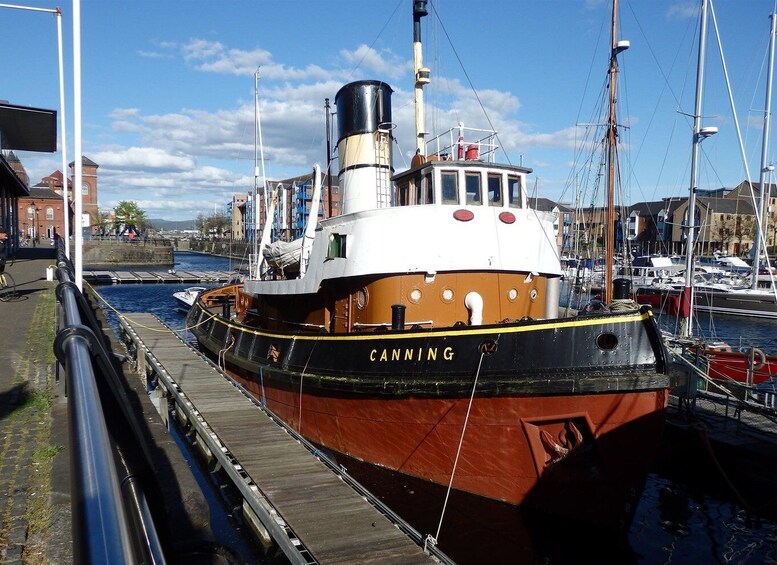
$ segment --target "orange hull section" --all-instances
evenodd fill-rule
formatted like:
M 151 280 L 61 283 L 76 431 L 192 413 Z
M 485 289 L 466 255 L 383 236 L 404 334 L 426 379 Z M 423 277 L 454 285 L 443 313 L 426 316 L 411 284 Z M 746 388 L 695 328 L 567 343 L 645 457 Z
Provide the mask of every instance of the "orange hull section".
M 665 390 L 637 393 L 538 397 L 475 397 L 467 420 L 468 398 L 415 398 L 389 399 L 316 396 L 295 390 L 280 390 L 265 383 L 265 402 L 269 409 L 309 440 L 328 449 L 374 464 L 445 486 L 449 483 L 465 421 L 466 427 L 453 483 L 455 489 L 513 504 L 521 504 L 541 480 L 560 480 L 575 489 L 633 479 L 643 480 L 662 431 L 667 397 Z M 258 399 L 262 400 L 261 386 L 241 379 Z M 633 443 L 635 437 L 640 438 L 639 447 Z

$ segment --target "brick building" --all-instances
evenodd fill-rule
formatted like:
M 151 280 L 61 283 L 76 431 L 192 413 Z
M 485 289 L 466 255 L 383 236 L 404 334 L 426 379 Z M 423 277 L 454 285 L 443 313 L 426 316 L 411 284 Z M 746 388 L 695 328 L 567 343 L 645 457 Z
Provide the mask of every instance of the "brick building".
M 75 223 L 72 187 L 72 178 L 68 179 L 69 193 L 69 205 L 66 211 L 63 200 L 63 176 L 61 171 L 56 170 L 28 189 L 28 194 L 17 198 L 17 211 L 19 239 L 38 242 L 53 238 L 55 232 L 62 236 L 65 232 L 64 213 L 69 213 L 70 235 L 74 233 Z M 84 227 L 94 227 L 98 222 L 97 189 L 97 164 L 84 156 L 82 160 L 82 174 L 83 180 L 81 189 Z M 19 163 L 15 167 L 18 176 L 29 186 L 29 178 L 25 170 L 22 176 L 17 169 L 23 170 L 23 166 Z M 74 169 L 74 162 L 70 162 L 71 174 Z

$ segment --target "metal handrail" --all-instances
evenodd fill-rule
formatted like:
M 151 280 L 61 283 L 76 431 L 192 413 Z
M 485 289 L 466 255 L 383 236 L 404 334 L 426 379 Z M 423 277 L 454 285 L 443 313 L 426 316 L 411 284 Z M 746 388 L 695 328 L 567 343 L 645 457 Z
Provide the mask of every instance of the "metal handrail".
M 164 558 L 144 494 L 133 481 L 120 478 L 116 463 L 114 449 L 118 450 L 111 442 L 96 378 L 94 354 L 99 347 L 96 336 L 97 329 L 83 324 L 79 306 L 80 292 L 74 282 L 72 263 L 65 257 L 64 242 L 59 238 L 56 243 L 58 260 L 57 277 L 60 282 L 57 288 L 57 296 L 64 313 L 64 326 L 57 334 L 54 345 L 58 358 L 66 370 L 70 440 L 72 452 L 71 469 L 74 491 L 72 499 L 73 521 L 74 563 L 164 563 Z

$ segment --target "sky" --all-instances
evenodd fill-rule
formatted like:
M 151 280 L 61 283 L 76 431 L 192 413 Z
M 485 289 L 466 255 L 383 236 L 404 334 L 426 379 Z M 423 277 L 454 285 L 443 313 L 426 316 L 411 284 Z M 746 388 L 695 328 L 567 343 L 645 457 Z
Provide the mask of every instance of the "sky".
M 220 211 L 234 194 L 254 191 L 254 73 L 260 72 L 258 93 L 266 177 L 273 181 L 309 173 L 314 163 L 326 164 L 325 98 L 333 102 L 339 88 L 354 80 L 377 79 L 393 86 L 394 164 L 397 171 L 407 168 L 414 149 L 411 0 L 81 0 L 82 153 L 98 164 L 99 209 L 107 211 L 123 200 L 135 201 L 150 219 L 186 220 Z M 430 0 L 430 16 L 423 20 L 424 64 L 431 69 L 432 83 L 426 88 L 427 131 L 439 133 L 457 125 L 498 130 L 503 160 L 533 168 L 528 187 L 530 195 L 590 206 L 602 195 L 600 170 L 589 146 L 600 145 L 609 58 L 611 3 L 606 0 Z M 632 203 L 688 194 L 699 28 L 697 0 L 620 0 L 617 39 L 630 41 L 630 48 L 618 57 L 619 202 Z M 761 163 L 770 23 L 775 0 L 715 0 L 713 6 L 751 179 L 758 182 Z M 0 7 L 0 99 L 19 105 L 59 109 L 56 20 L 52 14 Z M 719 127 L 719 133 L 701 144 L 698 188 L 734 187 L 746 178 L 715 31 L 710 21 L 701 125 Z M 63 21 L 68 161 L 73 161 L 73 2 L 62 2 Z M 33 184 L 61 167 L 59 154 L 18 152 Z M 53 9 L 57 4 L 41 0 L 19 0 L 18 5 Z M 768 163 L 775 153 L 770 141 Z

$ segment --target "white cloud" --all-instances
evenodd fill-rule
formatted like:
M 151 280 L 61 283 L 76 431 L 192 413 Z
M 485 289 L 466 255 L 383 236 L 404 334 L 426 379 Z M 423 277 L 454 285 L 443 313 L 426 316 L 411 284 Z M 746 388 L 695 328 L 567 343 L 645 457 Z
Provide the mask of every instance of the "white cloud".
M 697 18 L 699 17 L 699 6 L 698 2 L 694 2 L 683 0 L 671 6 L 667 11 L 667 19 L 672 19 L 679 20 Z
M 412 64 L 407 63 L 389 50 L 385 50 L 380 53 L 374 49 L 366 45 L 362 44 L 354 51 L 344 49 L 339 52 L 346 63 L 355 71 L 362 67 L 369 71 L 375 72 L 391 79 L 396 79 L 401 77 L 408 68 L 412 69 Z
M 171 155 L 158 148 L 148 147 L 132 147 L 119 151 L 96 152 L 90 157 L 102 167 L 106 168 L 124 170 L 136 170 L 140 168 L 147 170 L 162 171 L 178 171 L 190 169 L 196 165 L 192 157 L 184 155 Z

